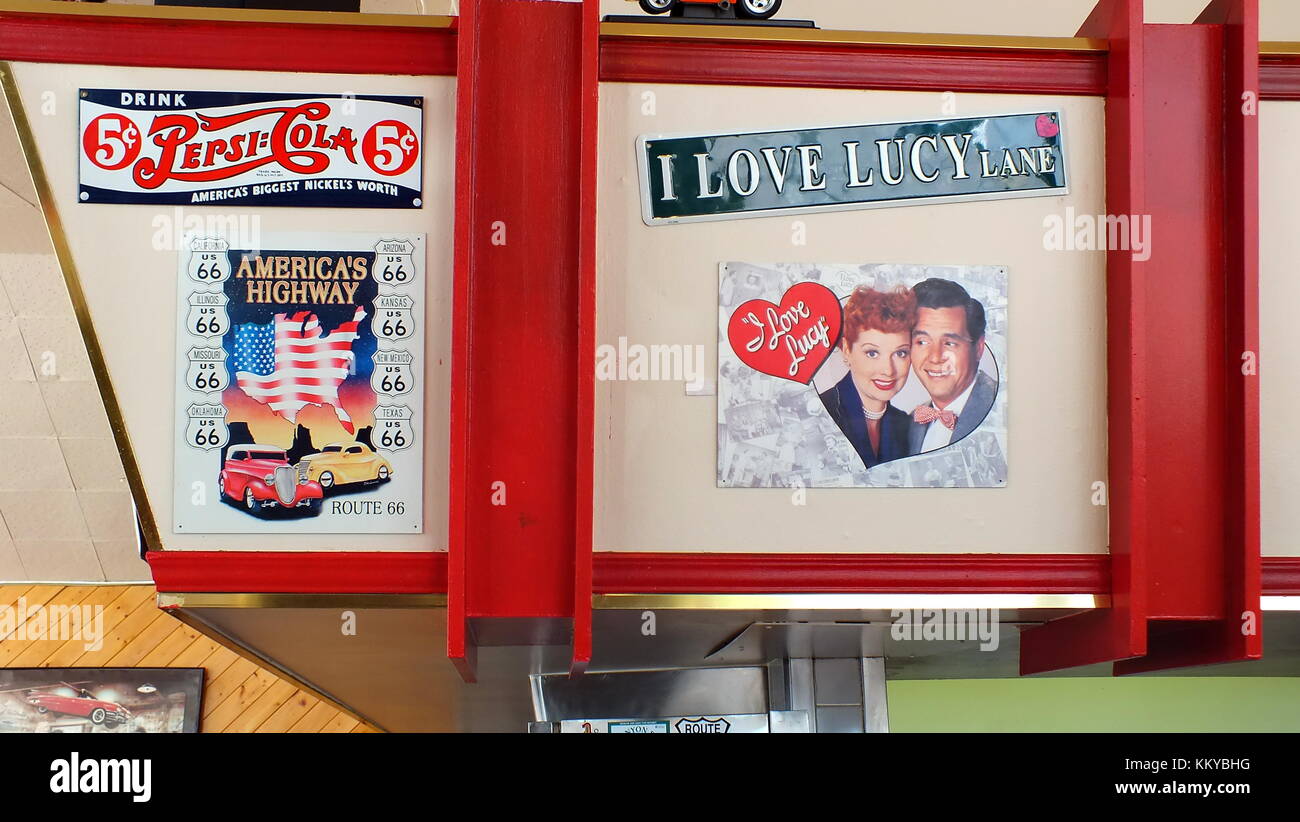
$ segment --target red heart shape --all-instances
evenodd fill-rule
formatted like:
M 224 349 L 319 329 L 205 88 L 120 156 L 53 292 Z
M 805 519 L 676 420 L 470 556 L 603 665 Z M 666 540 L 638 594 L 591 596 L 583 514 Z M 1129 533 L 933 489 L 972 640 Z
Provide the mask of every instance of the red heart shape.
M 1039 136 L 1045 138 L 1049 138 L 1057 136 L 1060 131 L 1059 125 L 1052 116 L 1045 114 L 1038 116 L 1036 120 L 1036 128 Z
M 816 282 L 801 282 L 790 287 L 783 296 L 779 306 L 762 299 L 749 300 L 735 309 L 728 323 L 728 339 L 737 356 L 747 365 L 760 372 L 807 385 L 831 353 L 839 339 L 842 321 L 842 305 L 832 290 Z

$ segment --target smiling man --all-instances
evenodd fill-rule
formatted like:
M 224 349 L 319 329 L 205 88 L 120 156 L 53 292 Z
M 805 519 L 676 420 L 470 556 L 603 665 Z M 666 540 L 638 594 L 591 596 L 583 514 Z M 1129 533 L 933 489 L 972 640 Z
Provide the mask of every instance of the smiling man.
M 913 455 L 942 448 L 963 438 L 975 430 L 991 410 L 997 391 L 997 382 L 978 368 L 985 348 L 985 316 L 983 306 L 960 285 L 949 280 L 930 278 L 912 287 L 917 299 L 917 321 L 912 333 L 911 357 L 913 370 L 931 397 L 931 402 L 915 408 L 909 431 L 909 454 Z

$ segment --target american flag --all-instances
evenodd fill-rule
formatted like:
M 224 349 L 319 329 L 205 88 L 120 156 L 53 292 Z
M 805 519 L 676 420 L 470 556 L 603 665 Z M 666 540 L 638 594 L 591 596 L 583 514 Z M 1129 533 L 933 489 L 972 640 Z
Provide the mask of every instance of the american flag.
M 267 406 L 275 413 L 290 422 L 296 422 L 297 412 L 308 404 L 331 405 L 344 428 L 354 434 L 353 421 L 340 405 L 337 388 L 347 379 L 354 357 L 352 348 L 360 321 L 365 317 L 365 311 L 357 306 L 352 320 L 342 323 L 331 333 L 322 335 L 318 316 L 305 310 L 290 315 L 276 314 L 272 323 L 245 323 L 236 328 L 232 365 L 238 386 L 252 399 Z

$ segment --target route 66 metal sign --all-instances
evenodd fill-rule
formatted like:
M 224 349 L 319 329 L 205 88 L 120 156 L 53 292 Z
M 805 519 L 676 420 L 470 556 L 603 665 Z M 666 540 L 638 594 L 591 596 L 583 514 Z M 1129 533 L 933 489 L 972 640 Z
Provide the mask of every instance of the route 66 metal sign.
M 173 427 L 173 528 L 176 534 L 259 534 L 269 547 L 290 534 L 407 534 L 423 532 L 424 493 L 423 426 L 426 422 L 423 361 L 426 345 L 424 288 L 426 236 L 419 234 L 379 233 L 273 232 L 252 237 L 234 234 L 182 242 L 175 269 L 175 423 Z M 217 495 L 196 493 L 199 487 L 217 489 Z
M 375 250 L 376 254 L 372 274 L 375 280 L 382 285 L 390 285 L 401 286 L 409 283 L 415 278 L 415 267 L 413 262 L 414 244 L 408 241 L 380 241 Z
M 229 440 L 229 430 L 225 420 L 226 409 L 220 404 L 196 404 L 189 405 L 187 410 L 188 422 L 185 434 L 185 441 L 192 447 L 205 450 L 210 450 L 224 446 Z
M 374 364 L 371 381 L 371 385 L 376 394 L 386 396 L 397 396 L 408 393 L 413 389 L 414 377 L 412 371 L 413 355 L 406 351 L 378 351 L 372 357 Z
M 227 259 L 228 244 L 225 239 L 205 238 L 195 238 L 191 244 L 191 254 L 188 270 L 189 278 L 200 283 L 222 283 L 230 276 L 230 269 Z
M 414 441 L 414 430 L 411 423 L 412 409 L 405 405 L 398 406 L 378 406 L 375 410 L 375 432 L 373 438 L 375 445 L 382 450 L 397 451 L 411 447 Z
M 221 337 L 230 327 L 230 320 L 225 307 L 229 299 L 223 292 L 197 292 L 190 295 L 188 300 L 190 307 L 186 321 L 186 327 L 190 334 L 200 337 Z
M 410 296 L 403 294 L 396 295 L 379 295 L 374 300 L 375 315 L 372 321 L 372 329 L 375 336 L 380 339 L 395 341 L 409 338 L 416 332 L 411 312 L 415 304 Z
M 185 377 L 186 385 L 193 390 L 203 393 L 221 392 L 229 385 L 229 374 L 225 363 L 226 353 L 223 348 L 195 347 L 186 352 L 189 363 Z

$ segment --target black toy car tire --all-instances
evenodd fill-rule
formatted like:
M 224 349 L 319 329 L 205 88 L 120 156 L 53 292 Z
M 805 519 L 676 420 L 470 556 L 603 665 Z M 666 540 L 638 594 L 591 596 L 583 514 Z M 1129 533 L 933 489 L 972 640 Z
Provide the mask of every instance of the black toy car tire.
M 758 10 L 754 10 L 753 5 L 756 1 L 761 5 L 763 0 L 737 0 L 736 4 L 738 17 L 749 19 L 769 19 L 774 16 L 779 10 L 782 4 L 782 0 L 772 0 L 770 7 Z
M 643 11 L 649 14 L 655 15 L 668 13 L 674 9 L 678 4 L 677 0 L 637 0 Z

